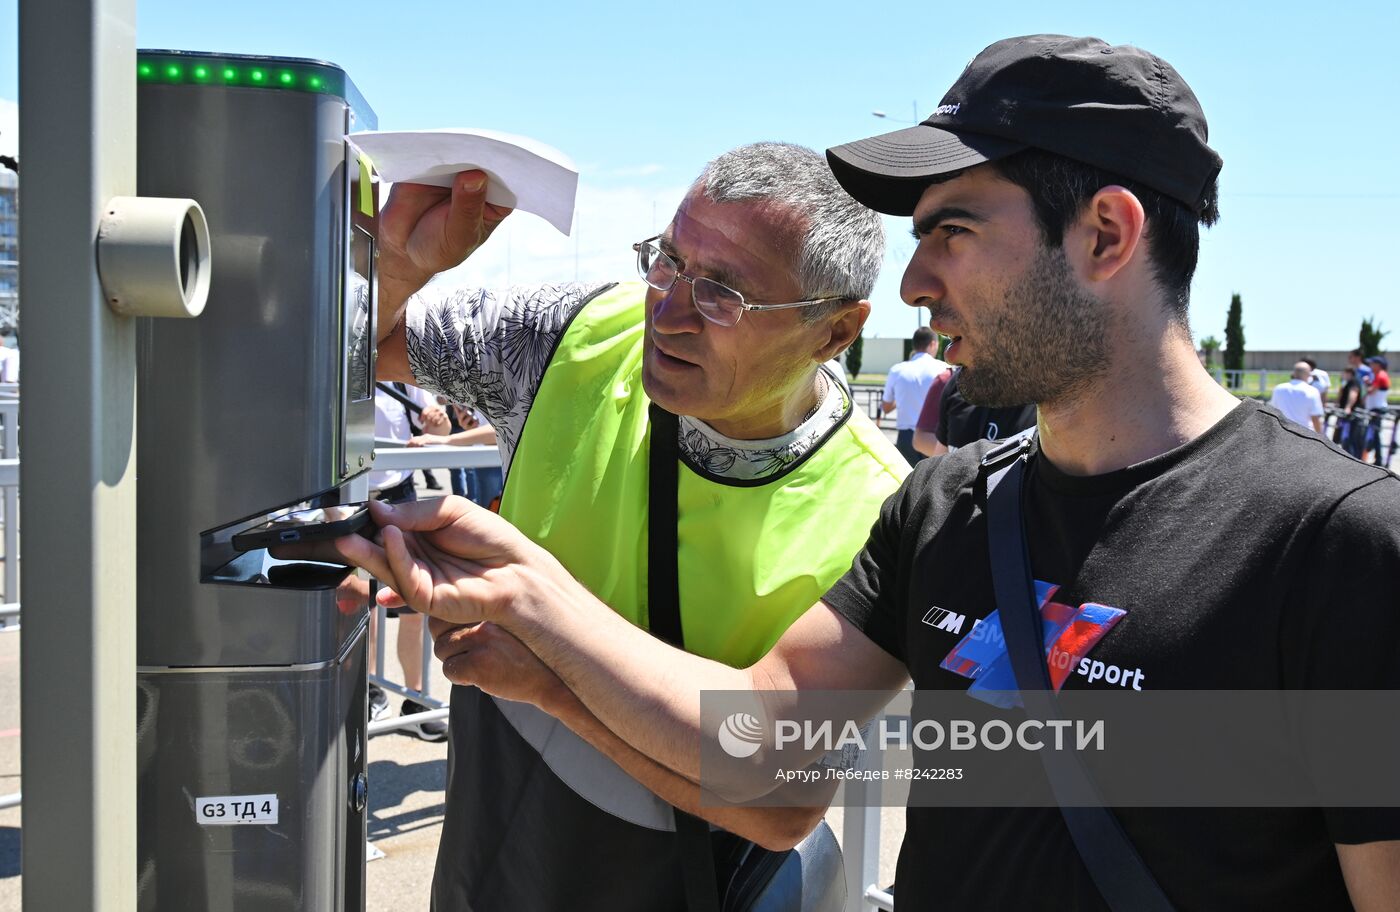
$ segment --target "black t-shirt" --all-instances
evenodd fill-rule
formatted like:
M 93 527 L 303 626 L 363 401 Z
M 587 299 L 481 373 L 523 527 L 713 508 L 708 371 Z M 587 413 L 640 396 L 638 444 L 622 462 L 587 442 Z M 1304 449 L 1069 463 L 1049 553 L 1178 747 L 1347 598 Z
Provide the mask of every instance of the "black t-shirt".
M 1338 406 L 1349 411 L 1362 405 L 1362 393 L 1361 386 L 1355 379 L 1345 381 L 1340 390 L 1338 400 Z
M 1267 408 L 1245 401 L 1198 439 L 1137 466 L 1098 476 L 1068 477 L 1036 452 L 1026 475 L 1026 522 L 1034 577 L 1061 585 L 1056 602 L 1108 604 L 1129 612 L 1093 649 L 1093 657 L 1123 669 L 1140 689 L 1400 689 L 1400 480 L 1373 466 L 1362 465 Z M 966 616 L 968 626 L 994 609 L 984 514 L 973 493 L 978 462 L 990 443 L 924 461 L 884 506 L 866 547 L 824 600 L 906 666 L 919 690 L 967 690 L 969 680 L 938 666 L 962 637 L 922 621 L 932 604 Z M 1400 810 L 1121 809 L 1114 811 L 1177 910 L 1350 909 L 1333 844 L 1400 839 Z M 956 910 L 989 909 L 1105 910 L 1056 808 L 909 808 L 895 891 L 902 908 Z M 1065 688 L 1122 687 L 1071 673 Z
M 1032 405 L 993 408 L 976 406 L 966 400 L 960 392 L 958 381 L 961 371 L 954 372 L 942 390 L 939 420 L 935 433 L 941 443 L 955 449 L 983 440 L 997 440 L 1009 437 L 1036 424 L 1036 407 Z

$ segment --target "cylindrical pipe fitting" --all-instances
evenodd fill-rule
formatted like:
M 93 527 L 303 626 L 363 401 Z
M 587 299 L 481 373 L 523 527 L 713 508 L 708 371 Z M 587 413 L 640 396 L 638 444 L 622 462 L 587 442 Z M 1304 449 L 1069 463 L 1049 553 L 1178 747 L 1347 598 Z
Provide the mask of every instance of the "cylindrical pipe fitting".
M 211 266 L 210 236 L 204 213 L 195 200 L 145 197 L 115 197 L 109 201 L 99 226 L 97 252 L 100 278 L 108 304 L 117 313 L 125 316 L 196 317 L 203 311 L 208 297 Z

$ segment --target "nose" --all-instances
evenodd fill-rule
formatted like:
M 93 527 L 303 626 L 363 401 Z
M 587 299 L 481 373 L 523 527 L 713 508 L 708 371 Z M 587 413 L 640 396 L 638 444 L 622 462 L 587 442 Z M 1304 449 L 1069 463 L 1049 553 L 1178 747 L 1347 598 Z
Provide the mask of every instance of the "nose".
M 650 302 L 653 330 L 662 334 L 669 335 L 700 332 L 703 328 L 703 318 L 692 302 L 690 284 L 678 279 L 670 290 L 664 293 L 651 290 L 649 295 L 655 298 Z
M 900 294 L 905 303 L 913 307 L 930 307 L 945 296 L 946 288 L 936 274 L 928 255 L 922 255 L 917 247 L 901 279 Z

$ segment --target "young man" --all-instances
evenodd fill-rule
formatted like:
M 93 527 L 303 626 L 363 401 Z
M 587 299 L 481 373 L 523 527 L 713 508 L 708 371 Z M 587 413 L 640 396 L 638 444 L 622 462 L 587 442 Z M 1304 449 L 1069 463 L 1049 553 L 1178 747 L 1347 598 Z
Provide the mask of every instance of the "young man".
M 918 244 L 902 283 L 907 304 L 931 308 L 933 327 L 955 339 L 946 356 L 963 366 L 964 394 L 980 405 L 1038 404 L 1039 434 L 1026 471 L 1025 519 L 1033 577 L 1059 586 L 1058 601 L 1101 603 L 1127 612 L 1090 653 L 1096 662 L 1134 670 L 1133 690 L 1400 689 L 1400 603 L 1373 582 L 1400 576 L 1399 479 L 1351 460 L 1257 404 L 1235 400 L 1201 368 L 1185 318 L 1201 223 L 1213 222 L 1219 157 L 1207 145 L 1205 119 L 1191 90 L 1168 63 L 1134 48 L 1060 36 L 1034 36 L 995 43 L 975 58 L 924 125 L 829 151 L 835 174 L 858 199 L 885 212 L 912 216 Z M 985 442 L 925 462 L 888 503 L 851 571 L 752 667 L 735 670 L 663 647 L 624 622 L 504 522 L 459 500 L 390 514 L 377 507 L 385 550 L 362 539 L 341 540 L 346 557 L 392 579 L 407 602 L 432 615 L 449 673 L 488 689 L 530 690 L 546 706 L 563 686 L 608 730 L 670 770 L 698 778 L 702 690 L 898 690 L 912 675 L 917 689 L 966 691 L 969 680 L 940 666 L 960 637 L 923 620 L 930 604 L 983 620 L 995 607 L 985 518 L 976 487 Z M 1118 820 L 1173 906 L 1182 909 L 1400 909 L 1400 814 L 1392 809 L 1194 809 L 1185 795 L 1180 807 L 1115 809 Z M 900 909 L 1106 909 L 1057 808 L 911 808 L 897 876 Z M 1075 674 L 1065 689 L 1121 688 Z M 468 629 L 446 626 L 480 621 L 492 643 Z
M 500 218 L 461 177 L 449 200 L 436 188 L 406 187 L 382 215 L 380 379 L 406 379 L 482 410 L 496 430 L 507 474 L 500 512 L 631 623 L 646 626 L 656 614 L 647 540 L 653 521 L 649 486 L 653 420 L 669 421 L 680 464 L 669 504 L 677 542 L 673 564 L 686 650 L 731 665 L 750 665 L 837 579 L 908 468 L 882 434 L 854 408 L 844 384 L 824 366 L 859 336 L 884 247 L 879 217 L 844 194 L 817 153 L 801 147 L 766 142 L 733 150 L 709 163 L 662 234 L 636 244 L 640 282 L 514 289 L 504 296 L 480 291 L 407 297 L 431 275 L 461 260 Z M 727 813 L 700 808 L 696 783 L 652 762 L 609 733 L 565 688 L 550 706 L 573 732 L 529 704 L 540 699 L 525 676 L 497 701 L 473 687 L 453 688 L 446 813 L 432 897 L 437 912 L 673 909 L 683 906 L 681 853 L 695 854 L 678 830 L 677 807 L 762 844 L 778 845 L 809 832 L 826 808 L 742 809 Z M 478 657 L 492 632 L 477 629 Z M 710 830 L 700 821 L 698 835 L 708 852 Z M 652 402 L 671 415 L 649 414 Z
M 1372 412 L 1372 417 L 1366 430 L 1365 444 L 1363 448 L 1362 461 L 1383 462 L 1381 432 L 1384 415 L 1388 406 L 1388 398 L 1391 386 L 1388 370 L 1388 360 L 1382 356 L 1373 356 L 1365 360 L 1366 365 L 1372 371 L 1364 401 L 1366 409 Z

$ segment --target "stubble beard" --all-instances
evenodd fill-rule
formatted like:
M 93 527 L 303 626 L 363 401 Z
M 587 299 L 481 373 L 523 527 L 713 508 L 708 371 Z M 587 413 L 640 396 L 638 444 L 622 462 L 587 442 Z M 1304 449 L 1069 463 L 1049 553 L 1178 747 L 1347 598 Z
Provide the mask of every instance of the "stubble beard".
M 1060 248 L 1043 248 L 1023 275 L 1007 290 L 1002 306 L 972 316 L 980 322 L 974 348 L 976 365 L 965 366 L 958 377 L 959 390 L 967 401 L 982 407 L 1005 407 L 1062 402 L 1085 390 L 1108 370 L 1108 305 L 1083 290 L 1077 283 L 1065 255 Z

